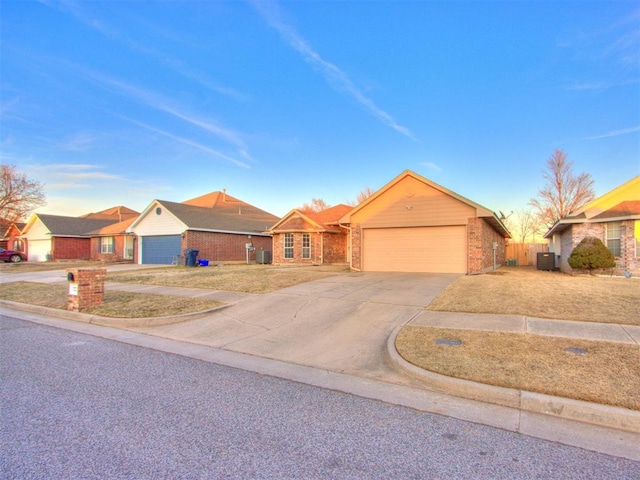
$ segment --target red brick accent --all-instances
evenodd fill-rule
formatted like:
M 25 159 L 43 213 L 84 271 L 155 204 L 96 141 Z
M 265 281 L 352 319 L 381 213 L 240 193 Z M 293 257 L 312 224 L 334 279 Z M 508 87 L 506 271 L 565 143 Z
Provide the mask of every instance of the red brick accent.
M 198 259 L 206 259 L 213 262 L 227 261 L 229 262 L 246 261 L 247 255 L 246 244 L 251 242 L 256 250 L 265 250 L 272 251 L 273 247 L 272 237 L 268 236 L 247 235 L 243 234 L 234 234 L 211 232 L 191 231 L 187 231 L 182 241 L 182 262 L 184 265 L 184 249 L 198 249 Z M 249 261 L 255 261 L 255 251 L 250 253 Z
M 67 269 L 67 274 L 73 275 L 73 280 L 70 280 L 70 284 L 77 284 L 77 295 L 73 295 L 68 291 L 67 309 L 73 311 L 82 311 L 88 308 L 101 305 L 104 299 L 104 284 L 107 272 L 105 268 L 92 268 L 88 269 Z
M 278 264 L 306 264 L 310 265 L 331 264 L 343 264 L 347 262 L 347 243 L 348 239 L 346 231 L 342 233 L 322 232 L 292 232 L 294 240 L 293 251 L 293 258 L 284 258 L 284 243 L 285 233 L 280 233 L 274 234 L 273 241 L 273 263 Z M 302 258 L 303 233 L 307 233 L 310 237 L 310 258 Z M 292 226 L 287 223 L 287 227 Z
M 362 270 L 362 230 L 360 224 L 351 225 L 351 267 L 353 270 L 360 271 Z
M 468 274 L 479 274 L 489 271 L 502 265 L 505 261 L 505 238 L 493 229 L 485 219 L 477 217 L 472 217 L 468 219 L 467 229 L 468 259 Z M 494 260 L 494 251 L 493 246 L 494 242 L 498 244 L 495 253 L 495 263 Z
M 91 260 L 106 262 L 117 262 L 125 260 L 124 258 L 125 244 L 127 236 L 123 235 L 116 235 L 114 238 L 114 253 L 103 254 L 100 247 L 101 238 L 97 237 L 91 238 L 90 253 Z M 133 259 L 127 259 L 127 261 L 133 261 Z
M 52 237 L 52 260 L 66 260 L 70 259 L 85 260 L 89 260 L 91 256 L 90 250 L 91 248 L 91 238 L 60 237 Z

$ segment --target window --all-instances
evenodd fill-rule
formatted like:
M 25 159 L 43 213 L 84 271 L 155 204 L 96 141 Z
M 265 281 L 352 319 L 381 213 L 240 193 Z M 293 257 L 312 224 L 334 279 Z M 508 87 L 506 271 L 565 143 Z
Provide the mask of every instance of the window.
M 616 258 L 621 256 L 621 243 L 620 226 L 620 222 L 610 222 L 606 224 L 606 245 Z
M 310 238 L 310 234 L 306 233 L 304 233 L 302 237 L 302 258 L 305 259 L 310 259 L 311 257 L 311 250 L 310 245 L 311 243 Z
M 22 239 L 15 239 L 13 243 L 13 250 L 21 252 L 24 252 L 24 243 Z
M 285 233 L 284 236 L 284 258 L 286 259 L 290 259 L 294 258 L 294 240 L 293 233 Z
M 114 237 L 101 237 L 100 240 L 100 253 L 105 254 L 110 254 L 114 253 Z

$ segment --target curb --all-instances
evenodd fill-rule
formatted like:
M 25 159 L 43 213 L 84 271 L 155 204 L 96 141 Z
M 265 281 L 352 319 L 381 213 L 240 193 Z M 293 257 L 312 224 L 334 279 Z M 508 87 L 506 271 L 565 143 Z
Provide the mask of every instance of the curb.
M 54 308 L 34 305 L 4 300 L 0 300 L 0 305 L 9 308 L 30 313 L 36 313 L 49 315 L 55 317 L 97 325 L 121 328 L 135 328 L 160 326 L 181 323 L 190 320 L 204 317 L 213 313 L 229 307 L 230 305 L 222 305 L 211 309 L 178 315 L 154 317 L 127 318 L 109 317 L 70 311 Z
M 397 351 L 395 346 L 397 336 L 404 325 L 396 327 L 387 340 L 387 352 L 391 361 L 402 370 L 425 381 L 429 386 L 440 392 L 454 396 L 485 402 L 518 409 L 523 411 L 551 416 L 625 431 L 638 434 L 640 430 L 640 412 L 633 410 L 543 394 L 516 389 L 494 386 L 447 376 L 429 371 L 418 367 L 406 361 Z

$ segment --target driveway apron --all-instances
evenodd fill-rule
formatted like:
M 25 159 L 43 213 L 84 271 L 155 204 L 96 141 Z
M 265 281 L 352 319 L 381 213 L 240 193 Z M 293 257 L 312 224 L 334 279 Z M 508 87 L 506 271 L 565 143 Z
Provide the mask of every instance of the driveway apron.
M 445 287 L 456 279 L 459 275 L 390 273 L 351 273 L 318 280 L 291 287 L 269 294 L 248 296 L 235 304 L 208 317 L 166 326 L 134 329 L 142 332 L 293 363 L 334 371 L 390 381 L 413 382 L 404 375 L 399 375 L 386 360 L 386 341 L 395 327 L 409 321 L 421 312 Z

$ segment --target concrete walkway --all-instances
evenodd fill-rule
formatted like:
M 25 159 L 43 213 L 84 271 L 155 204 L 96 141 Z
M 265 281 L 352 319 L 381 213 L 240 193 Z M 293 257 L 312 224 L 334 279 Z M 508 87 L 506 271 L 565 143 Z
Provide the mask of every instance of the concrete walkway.
M 108 333 L 118 339 L 188 355 L 197 351 L 199 356 L 234 366 L 251 364 L 251 370 L 379 399 L 371 390 L 385 390 L 384 401 L 415 407 L 413 398 L 422 398 L 430 406 L 425 410 L 449 415 L 629 458 L 640 460 L 640 412 L 531 394 L 432 375 L 404 362 L 396 353 L 393 339 L 403 325 L 415 325 L 516 332 L 640 344 L 640 327 L 540 319 L 518 316 L 459 314 L 426 311 L 425 307 L 458 275 L 352 273 L 310 282 L 268 294 L 256 295 L 200 289 L 137 285 L 107 282 L 107 289 L 212 299 L 230 304 L 227 308 L 196 318 L 179 317 L 166 325 L 150 327 L 129 327 L 124 320 L 120 327 L 124 334 Z M 51 315 L 98 323 L 100 319 L 64 311 L 45 311 Z M 66 281 L 64 272 L 46 273 L 31 276 L 30 281 Z M 598 431 L 596 446 L 582 434 L 575 434 L 582 428 L 592 436 Z M 555 427 L 545 427 L 554 417 Z M 24 308 L 37 315 L 38 308 Z

